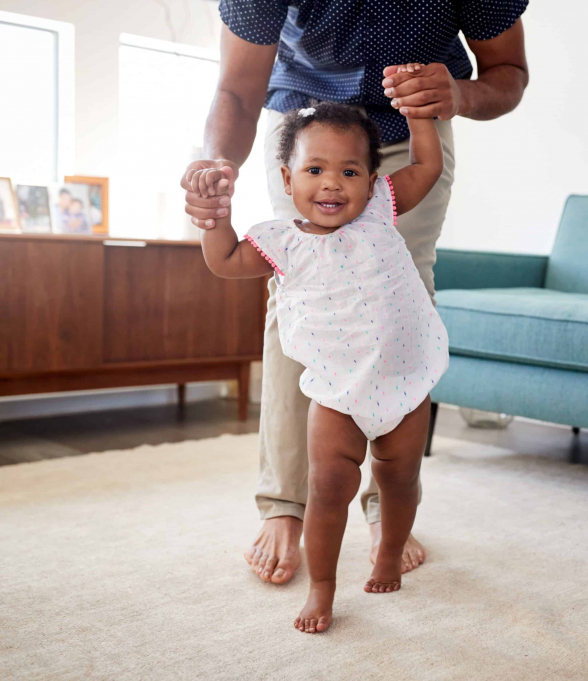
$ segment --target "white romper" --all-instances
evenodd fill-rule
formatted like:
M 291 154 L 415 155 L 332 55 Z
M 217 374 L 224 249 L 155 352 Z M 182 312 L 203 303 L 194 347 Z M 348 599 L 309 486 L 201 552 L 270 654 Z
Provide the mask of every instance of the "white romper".
M 280 340 L 284 354 L 305 366 L 300 382 L 302 392 L 320 404 L 351 416 L 370 441 L 392 431 L 406 415 L 420 405 L 447 369 L 449 360 L 447 332 L 431 300 L 402 237 L 396 229 L 395 200 L 390 178 L 377 178 L 373 197 L 359 217 L 328 235 L 319 235 L 303 232 L 292 219 L 268 221 L 252 227 L 245 237 L 273 265 L 277 286 L 277 311 Z

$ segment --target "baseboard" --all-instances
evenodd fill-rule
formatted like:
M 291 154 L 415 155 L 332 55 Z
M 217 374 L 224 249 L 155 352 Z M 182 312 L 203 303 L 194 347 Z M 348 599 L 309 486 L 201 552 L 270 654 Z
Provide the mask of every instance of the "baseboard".
M 163 385 L 125 388 L 81 391 L 10 397 L 0 397 L 0 421 L 23 419 L 117 409 L 175 404 L 178 396 L 176 385 Z M 186 384 L 186 401 L 194 402 L 227 396 L 227 384 L 223 382 L 203 382 Z

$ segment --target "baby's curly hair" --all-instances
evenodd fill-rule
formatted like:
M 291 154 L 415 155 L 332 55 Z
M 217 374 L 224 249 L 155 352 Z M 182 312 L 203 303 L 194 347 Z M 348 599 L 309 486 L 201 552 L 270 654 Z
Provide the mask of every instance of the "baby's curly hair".
M 347 129 L 353 126 L 361 128 L 367 136 L 369 145 L 369 164 L 370 174 L 378 169 L 382 160 L 380 131 L 377 125 L 370 119 L 361 113 L 359 109 L 345 104 L 336 102 L 311 100 L 309 106 L 315 108 L 315 113 L 305 116 L 299 114 L 300 109 L 290 111 L 286 116 L 278 150 L 277 159 L 287 166 L 294 151 L 297 134 L 302 130 L 315 122 L 341 129 Z

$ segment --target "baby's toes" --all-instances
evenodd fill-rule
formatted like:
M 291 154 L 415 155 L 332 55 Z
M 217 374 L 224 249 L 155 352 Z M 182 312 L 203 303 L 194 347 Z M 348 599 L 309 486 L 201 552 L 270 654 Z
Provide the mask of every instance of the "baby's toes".
M 295 628 L 299 629 L 300 627 L 301 618 L 299 617 L 298 616 L 295 620 L 294 625 Z
M 322 632 L 326 630 L 329 626 L 329 621 L 328 617 L 324 616 L 319 618 L 316 628 L 317 632 Z
M 310 620 L 310 624 L 308 629 L 306 631 L 309 633 L 314 633 L 316 632 L 317 624 L 317 619 L 314 618 Z

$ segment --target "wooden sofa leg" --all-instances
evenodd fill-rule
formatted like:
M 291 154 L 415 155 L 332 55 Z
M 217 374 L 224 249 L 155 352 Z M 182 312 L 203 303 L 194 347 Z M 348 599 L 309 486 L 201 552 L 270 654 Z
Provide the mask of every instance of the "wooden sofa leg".
M 580 428 L 578 427 L 572 427 L 572 431 L 575 436 L 579 435 L 580 432 Z
M 437 414 L 438 407 L 438 403 L 431 402 L 431 409 L 427 441 L 424 454 L 425 457 L 429 457 L 431 454 L 431 446 L 435 425 Z

